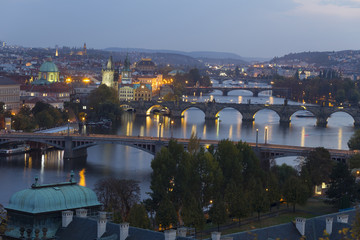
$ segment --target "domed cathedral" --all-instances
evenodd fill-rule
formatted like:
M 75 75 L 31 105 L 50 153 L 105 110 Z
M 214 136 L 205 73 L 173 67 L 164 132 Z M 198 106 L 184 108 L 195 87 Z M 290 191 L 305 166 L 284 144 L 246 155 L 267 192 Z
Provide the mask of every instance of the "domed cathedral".
M 112 56 L 110 56 L 106 66 L 106 68 L 102 69 L 102 84 L 104 84 L 117 90 L 118 88 L 118 80 L 119 74 L 117 70 L 115 68 L 113 62 Z
M 32 84 L 37 85 L 45 85 L 57 82 L 59 82 L 59 71 L 57 66 L 53 63 L 51 58 L 50 57 L 47 61 L 42 64 L 39 70 L 39 72 L 38 79 L 33 82 Z
M 132 83 L 132 79 L 130 78 L 132 78 L 131 74 L 132 74 L 130 67 L 131 64 L 129 60 L 128 55 L 127 55 L 124 62 L 124 66 L 121 72 L 121 83 L 124 84 L 130 84 Z

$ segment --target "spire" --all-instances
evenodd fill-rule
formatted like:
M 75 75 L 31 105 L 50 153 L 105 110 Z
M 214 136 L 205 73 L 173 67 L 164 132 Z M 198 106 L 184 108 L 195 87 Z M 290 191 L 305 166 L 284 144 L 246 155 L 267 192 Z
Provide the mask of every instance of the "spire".
M 112 56 L 110 56 L 108 61 L 107 64 L 107 69 L 110 69 L 108 70 L 113 69 L 113 63 Z
M 127 53 L 124 63 L 124 70 L 126 71 L 130 71 L 130 64 L 131 66 L 128 56 L 128 55 Z

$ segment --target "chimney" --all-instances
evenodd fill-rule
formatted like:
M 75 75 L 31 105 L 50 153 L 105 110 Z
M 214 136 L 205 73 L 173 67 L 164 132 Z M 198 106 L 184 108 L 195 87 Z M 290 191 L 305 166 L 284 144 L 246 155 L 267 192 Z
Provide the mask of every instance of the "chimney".
M 327 234 L 331 235 L 332 231 L 333 219 L 332 217 L 327 217 L 326 220 L 326 230 Z
M 176 230 L 172 229 L 164 231 L 165 239 L 166 240 L 175 240 L 176 238 Z
M 348 223 L 348 215 L 342 214 L 344 215 L 338 215 L 337 218 L 337 222 L 344 223 Z
M 106 232 L 106 222 L 107 224 L 106 212 L 99 212 L 99 218 L 97 222 L 97 239 L 100 239 L 102 235 Z
M 307 219 L 303 218 L 298 217 L 297 219 L 296 217 L 296 227 L 299 232 L 301 235 L 302 236 L 306 235 L 305 234 L 305 226 L 306 220 Z
M 84 208 L 80 209 L 76 209 L 76 216 L 82 218 L 86 218 L 87 216 L 87 209 L 82 209 Z
M 124 222 L 126 223 L 121 223 L 120 226 L 120 240 L 124 240 L 128 237 L 129 233 L 129 223 Z
M 62 211 L 62 227 L 66 228 L 72 221 L 73 219 L 73 211 Z
M 187 228 L 183 227 L 179 228 L 177 230 L 177 236 L 182 237 L 186 237 L 187 233 Z
M 220 240 L 221 234 L 221 232 L 212 232 L 211 235 L 211 240 Z

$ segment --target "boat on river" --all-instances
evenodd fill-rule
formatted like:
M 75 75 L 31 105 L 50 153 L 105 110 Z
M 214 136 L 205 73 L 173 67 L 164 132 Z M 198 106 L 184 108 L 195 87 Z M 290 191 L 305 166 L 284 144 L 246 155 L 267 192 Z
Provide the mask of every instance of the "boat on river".
M 20 144 L 22 145 L 13 145 L 8 148 L 4 149 L 0 149 L 0 155 L 5 156 L 19 154 L 29 152 L 31 150 L 29 145 L 25 144 Z
M 297 114 L 296 117 L 301 118 L 313 118 L 316 116 L 310 112 L 303 112 L 305 113 Z

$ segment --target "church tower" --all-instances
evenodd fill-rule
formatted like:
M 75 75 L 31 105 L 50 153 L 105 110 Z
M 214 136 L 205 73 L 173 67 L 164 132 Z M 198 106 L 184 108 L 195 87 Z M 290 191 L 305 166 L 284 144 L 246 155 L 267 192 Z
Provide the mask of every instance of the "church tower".
M 84 43 L 83 50 L 83 54 L 86 55 L 87 55 L 87 50 L 86 43 Z
M 132 82 L 131 77 L 131 73 L 130 66 L 131 64 L 129 60 L 128 55 L 127 55 L 124 62 L 124 66 L 121 72 L 121 83 L 124 84 L 131 84 Z
M 110 56 L 106 66 L 106 68 L 102 69 L 102 84 L 104 84 L 117 90 L 118 86 L 118 71 L 115 70 L 112 58 L 112 56 Z

